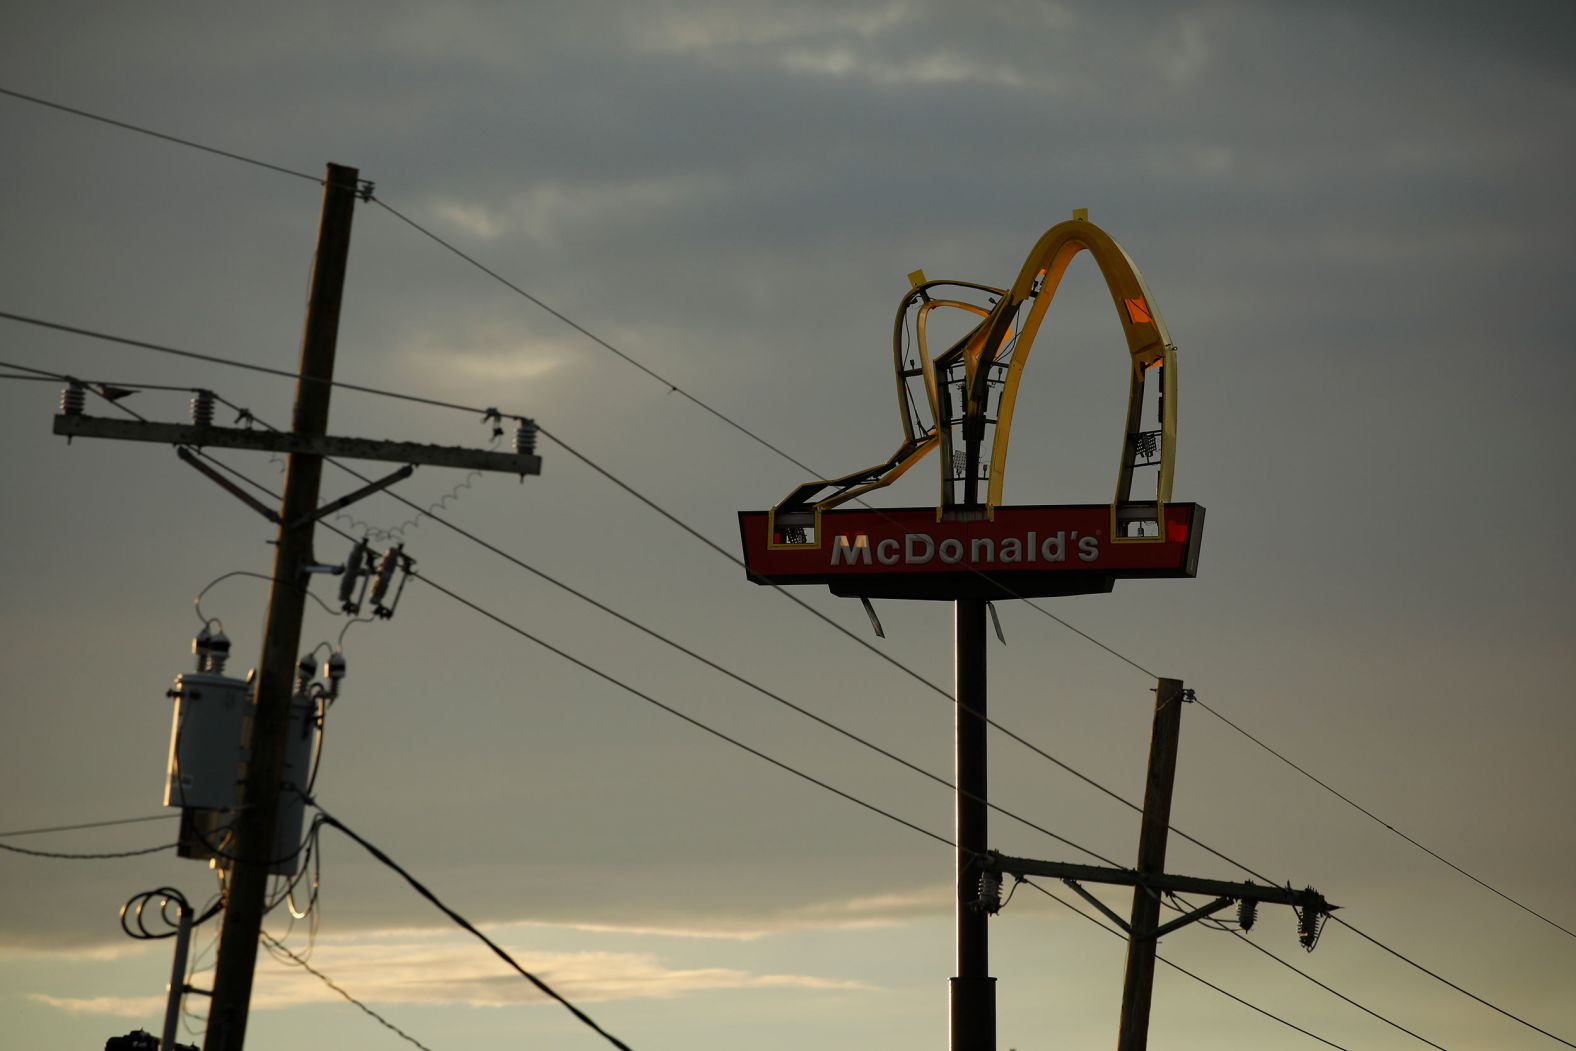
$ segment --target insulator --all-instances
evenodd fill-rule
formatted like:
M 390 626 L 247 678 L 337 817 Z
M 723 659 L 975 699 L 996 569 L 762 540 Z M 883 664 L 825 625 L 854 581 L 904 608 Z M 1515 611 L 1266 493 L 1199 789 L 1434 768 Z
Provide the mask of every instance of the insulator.
M 514 440 L 515 452 L 520 455 L 535 455 L 538 427 L 534 420 L 529 418 L 519 418 Z
M 402 545 L 397 545 L 384 552 L 376 572 L 372 585 L 370 600 L 374 606 L 381 607 L 387 593 L 402 550 Z
M 302 656 L 298 662 L 297 668 L 298 674 L 297 688 L 298 692 L 305 693 L 316 674 L 315 653 L 307 653 Z
M 214 675 L 222 675 L 229 656 L 231 644 L 226 634 L 221 630 L 211 636 L 208 646 L 208 665 L 207 670 Z
M 1002 881 L 1000 873 L 988 870 L 981 873 L 979 883 L 977 907 L 983 911 L 992 914 L 998 913 L 1001 907 L 1001 891 Z
M 360 605 L 355 599 L 355 592 L 358 579 L 364 572 L 369 550 L 366 538 L 355 545 L 345 565 L 339 589 L 339 598 L 344 612 L 359 613 Z
M 208 427 L 213 426 L 215 397 L 212 391 L 204 389 L 198 389 L 195 393 L 190 405 L 192 425 L 200 427 Z
M 195 672 L 207 672 L 208 662 L 212 636 L 205 625 L 193 640 L 192 651 L 195 657 Z
M 1256 920 L 1258 901 L 1250 899 L 1243 899 L 1238 901 L 1237 914 L 1238 926 L 1244 931 L 1251 930 Z
M 322 671 L 323 676 L 331 682 L 336 683 L 345 677 L 347 668 L 344 656 L 340 652 L 335 652 L 325 661 Z
M 1297 909 L 1299 944 L 1308 952 L 1312 952 L 1316 945 L 1323 925 L 1324 913 L 1317 905 L 1310 903 Z
M 75 381 L 70 381 L 62 391 L 60 406 L 60 415 L 75 416 L 82 415 L 85 409 L 85 389 L 83 385 Z

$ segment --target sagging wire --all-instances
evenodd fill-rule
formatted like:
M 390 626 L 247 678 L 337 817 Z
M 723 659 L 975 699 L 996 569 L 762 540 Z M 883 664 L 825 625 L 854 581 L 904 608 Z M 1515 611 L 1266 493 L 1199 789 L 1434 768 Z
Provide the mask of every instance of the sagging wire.
M 407 529 L 420 528 L 423 519 L 447 510 L 452 502 L 458 502 L 463 492 L 471 490 L 476 482 L 484 476 L 484 472 L 472 470 L 445 494 L 422 508 L 418 507 L 415 514 L 395 526 L 384 528 L 373 526 L 344 511 L 334 514 L 334 519 L 343 523 L 353 532 L 362 532 L 370 539 L 384 542 L 405 540 Z M 502 414 L 495 408 L 489 408 L 481 419 L 483 423 L 491 425 L 491 432 L 487 447 L 488 451 L 496 451 L 505 433 Z
M 341 987 L 326 974 L 312 966 L 307 959 L 290 950 L 283 942 L 265 930 L 260 932 L 261 940 L 273 958 L 282 963 L 287 962 L 298 966 L 319 979 L 329 988 L 383 1026 L 422 1051 L 432 1051 L 427 1046 L 385 1018 Z
M 244 570 L 236 570 L 221 575 L 202 588 L 194 598 L 194 607 L 198 618 L 206 626 L 218 620 L 218 618 L 210 618 L 205 615 L 200 604 L 203 597 L 217 584 L 234 577 L 250 577 L 274 584 L 278 579 L 267 574 Z M 339 616 L 340 612 L 333 609 L 324 600 L 308 589 L 303 588 L 303 593 L 314 601 L 331 616 Z

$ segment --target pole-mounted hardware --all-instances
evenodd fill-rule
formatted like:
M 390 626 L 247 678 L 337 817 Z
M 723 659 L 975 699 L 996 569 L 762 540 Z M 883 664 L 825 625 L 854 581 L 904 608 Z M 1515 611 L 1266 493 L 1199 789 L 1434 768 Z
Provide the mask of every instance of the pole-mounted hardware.
M 205 426 L 93 416 L 63 411 L 54 418 L 53 430 L 56 435 L 140 441 L 181 446 L 224 448 L 477 470 L 524 475 L 540 475 L 542 459 L 533 453 L 501 452 L 452 446 L 217 426 Z
M 1116 914 L 1082 887 L 1082 883 L 1096 883 L 1139 888 L 1148 893 L 1200 894 L 1213 896 L 1215 900 L 1139 937 L 1156 938 L 1240 902 L 1244 911 L 1239 912 L 1239 924 L 1244 930 L 1252 928 L 1258 903 L 1287 905 L 1297 909 L 1299 932 L 1337 909 L 1313 888 L 1297 889 L 1244 882 L 1233 882 L 1163 873 L 1142 874 L 1132 869 L 1050 861 L 1007 856 L 991 850 L 981 865 L 988 872 L 1022 877 L 1040 876 L 1058 878 L 1096 907 L 1128 934 L 1133 933 L 1129 922 Z M 1299 941 L 1313 940 L 1299 935 Z
M 209 639 L 201 649 L 199 671 L 184 676 L 172 741 L 173 776 L 167 780 L 168 803 L 183 806 L 182 839 L 214 858 L 216 814 L 229 821 L 220 858 L 230 871 L 204 1051 L 241 1051 L 245 1039 L 261 923 L 271 875 L 297 862 L 300 842 L 280 848 L 277 839 L 301 804 L 281 801 L 281 786 L 306 767 L 298 761 L 305 701 L 332 699 L 345 672 L 342 655 L 331 656 L 322 669 L 328 686 L 313 682 L 305 693 L 297 688 L 296 661 L 305 609 L 307 575 L 314 572 L 341 573 L 340 603 L 345 612 L 357 612 L 369 587 L 376 617 L 391 617 L 414 561 L 397 546 L 370 572 L 371 554 L 363 540 L 343 566 L 318 563 L 312 551 L 316 520 L 408 478 L 416 465 L 535 476 L 541 473 L 534 422 L 520 417 L 513 452 L 334 436 L 326 433 L 354 203 L 372 200 L 372 186 L 353 168 L 330 164 L 325 171 L 323 205 L 289 431 L 252 428 L 255 419 L 243 408 L 235 421 L 245 427 L 214 425 L 217 397 L 211 390 L 195 389 L 187 424 L 87 416 L 85 395 L 90 389 L 112 400 L 119 394 L 69 378 L 52 429 L 61 436 L 108 438 L 174 445 L 179 458 L 277 526 L 272 587 L 257 672 L 242 682 L 221 676 L 222 660 Z M 287 455 L 283 497 L 278 509 L 268 507 L 198 458 L 194 451 L 207 447 L 260 451 Z M 319 506 L 322 461 L 326 457 L 390 462 L 401 465 L 396 472 Z M 193 750 L 189 713 L 204 727 L 225 721 L 208 711 L 232 696 L 246 709 L 233 734 L 225 731 L 207 757 Z M 246 756 L 238 790 L 236 755 Z
M 1142 1051 L 1146 1048 L 1158 941 L 1164 936 L 1237 905 L 1238 925 L 1245 931 L 1253 928 L 1260 903 L 1287 905 L 1296 912 L 1299 943 L 1309 952 L 1315 947 L 1323 922 L 1337 908 L 1311 887 L 1304 890 L 1178 875 L 1164 871 L 1182 706 L 1196 698 L 1178 679 L 1162 678 L 1157 681 L 1137 865 L 1132 869 L 1011 857 L 989 850 L 980 863 L 984 870 L 1013 875 L 1021 880 L 1029 876 L 1055 877 L 1129 936 L 1117 1051 Z M 1124 918 L 1084 887 L 1085 882 L 1134 887 L 1130 917 Z M 1180 915 L 1164 923 L 1160 921 L 1162 895 L 1201 894 L 1213 900 L 1180 910 Z

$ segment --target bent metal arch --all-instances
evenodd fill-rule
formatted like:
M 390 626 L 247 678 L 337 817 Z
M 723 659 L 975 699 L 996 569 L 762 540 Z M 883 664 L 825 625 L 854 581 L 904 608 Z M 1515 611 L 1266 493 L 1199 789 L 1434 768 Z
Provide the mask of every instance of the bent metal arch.
M 748 574 L 757 583 L 819 583 L 844 596 L 933 599 L 1037 597 L 1110 591 L 1117 578 L 1195 576 L 1205 509 L 1195 504 L 1170 502 L 1176 445 L 1176 350 L 1139 270 L 1121 247 L 1081 211 L 1041 236 L 1009 289 L 962 281 L 930 281 L 916 270 L 894 320 L 893 356 L 903 440 L 894 455 L 873 467 L 800 485 L 769 511 L 741 512 L 740 521 Z M 1110 292 L 1130 357 L 1129 391 L 1115 496 L 1110 504 L 1002 506 L 1008 445 L 1023 369 L 1067 266 L 1083 250 L 1091 254 Z M 939 450 L 940 499 L 935 509 L 839 509 L 841 505 L 891 483 L 933 450 Z M 935 311 L 952 311 L 979 320 L 934 360 L 928 342 Z M 1153 472 L 1153 495 L 1134 494 L 1135 481 L 1145 469 Z

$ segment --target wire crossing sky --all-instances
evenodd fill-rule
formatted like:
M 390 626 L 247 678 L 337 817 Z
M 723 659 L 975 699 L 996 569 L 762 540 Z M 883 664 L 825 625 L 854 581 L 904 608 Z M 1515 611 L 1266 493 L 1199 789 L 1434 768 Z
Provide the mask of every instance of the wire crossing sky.
M 817 624 L 672 527 L 730 550 L 736 510 L 766 507 L 821 465 L 845 471 L 891 446 L 890 313 L 909 271 L 1000 283 L 1038 232 L 1083 206 L 1141 263 L 1182 350 L 1178 496 L 1211 509 L 1199 579 L 1125 584 L 1110 596 L 1000 607 L 1009 645 L 991 648 L 992 713 L 1030 748 L 995 747 L 991 801 L 1047 831 L 1121 860 L 1137 828 L 1045 760 L 1058 755 L 1118 799 L 1138 798 L 1148 712 L 1142 677 L 1181 676 L 1235 734 L 1183 728 L 1173 866 L 1224 877 L 1209 842 L 1324 892 L 1392 952 L 1329 931 L 1307 975 L 1354 995 L 1397 1029 L 1195 930 L 1168 936 L 1165 955 L 1268 1014 L 1198 999 L 1194 983 L 1157 982 L 1156 1047 L 1416 1046 L 1410 1030 L 1453 1046 L 1545 1046 L 1576 1030 L 1564 990 L 1575 962 L 1559 879 L 1576 849 L 1552 801 L 1569 797 L 1569 648 L 1558 627 L 1576 566 L 1559 530 L 1568 496 L 1527 503 L 1558 470 L 1558 297 L 1571 271 L 1564 171 L 1570 14 L 1533 4 L 1488 14 L 1184 5 L 1116 13 L 1079 5 L 963 13 L 910 2 L 852 7 L 691 5 L 522 16 L 480 8 L 299 11 L 239 24 L 98 11 L 70 26 L 50 8 L 5 15 L 11 183 L 5 206 L 7 313 L 81 331 L 12 323 L 12 376 L 39 369 L 91 379 L 148 419 L 181 419 L 194 387 L 278 419 L 289 394 L 194 358 L 127 354 L 83 332 L 192 351 L 287 377 L 294 362 L 322 160 L 355 163 L 400 210 L 357 215 L 338 374 L 459 411 L 436 415 L 392 398 L 336 397 L 332 430 L 481 446 L 484 406 L 542 420 L 552 435 L 540 479 L 465 488 L 429 470 L 355 511 L 368 530 L 398 529 L 422 576 L 726 734 L 923 829 L 947 827 L 948 790 L 867 747 L 945 772 L 950 712 L 919 696 L 947 679 L 945 611 L 885 602 L 886 641 L 865 638 L 859 611 L 805 592 Z M 412 589 L 394 620 L 355 626 L 317 610 L 309 638 L 342 642 L 351 670 L 318 790 L 378 826 L 391 854 L 435 876 L 511 953 L 639 1046 L 860 1046 L 916 1046 L 945 1026 L 947 872 L 933 845 L 825 792 L 788 790 L 759 761 L 633 709 L 612 689 L 511 646 Z M 166 454 L 49 436 L 53 395 L 34 382 L 5 384 L 9 483 L 5 657 L 19 695 L 50 700 L 7 709 L 8 829 L 49 831 L 53 853 L 126 853 L 148 843 L 134 825 L 69 829 L 154 806 L 168 732 L 162 690 L 188 664 L 194 591 L 249 662 L 270 554 L 262 522 Z M 20 1029 L 83 1043 L 154 1023 L 167 958 L 152 950 L 109 959 L 115 906 L 145 885 L 213 892 L 202 866 L 155 855 L 79 862 L 6 853 L 13 888 L 53 871 L 43 906 L 11 919 L 1 995 Z M 380 1011 L 478 1047 L 568 1037 L 380 883 L 372 862 L 331 850 L 310 919 L 322 972 Z M 1120 373 L 1095 284 L 1074 267 L 1025 393 L 1008 490 L 1012 502 L 1108 500 Z M 1121 959 L 1031 896 L 992 921 L 1003 1046 L 1109 1040 Z M 261 987 L 258 1039 L 364 1041 L 370 1028 L 287 961 Z M 1050 847 L 1035 828 L 999 820 L 991 837 L 1010 853 Z M 916 469 L 891 502 L 933 504 L 933 479 Z M 552 577 L 499 572 L 478 541 Z M 233 456 L 242 476 L 268 476 L 267 457 Z M 1290 934 L 1269 924 L 1252 936 L 1269 951 Z M 829 622 L 865 645 L 828 644 Z M 318 557 L 344 554 L 325 530 Z

